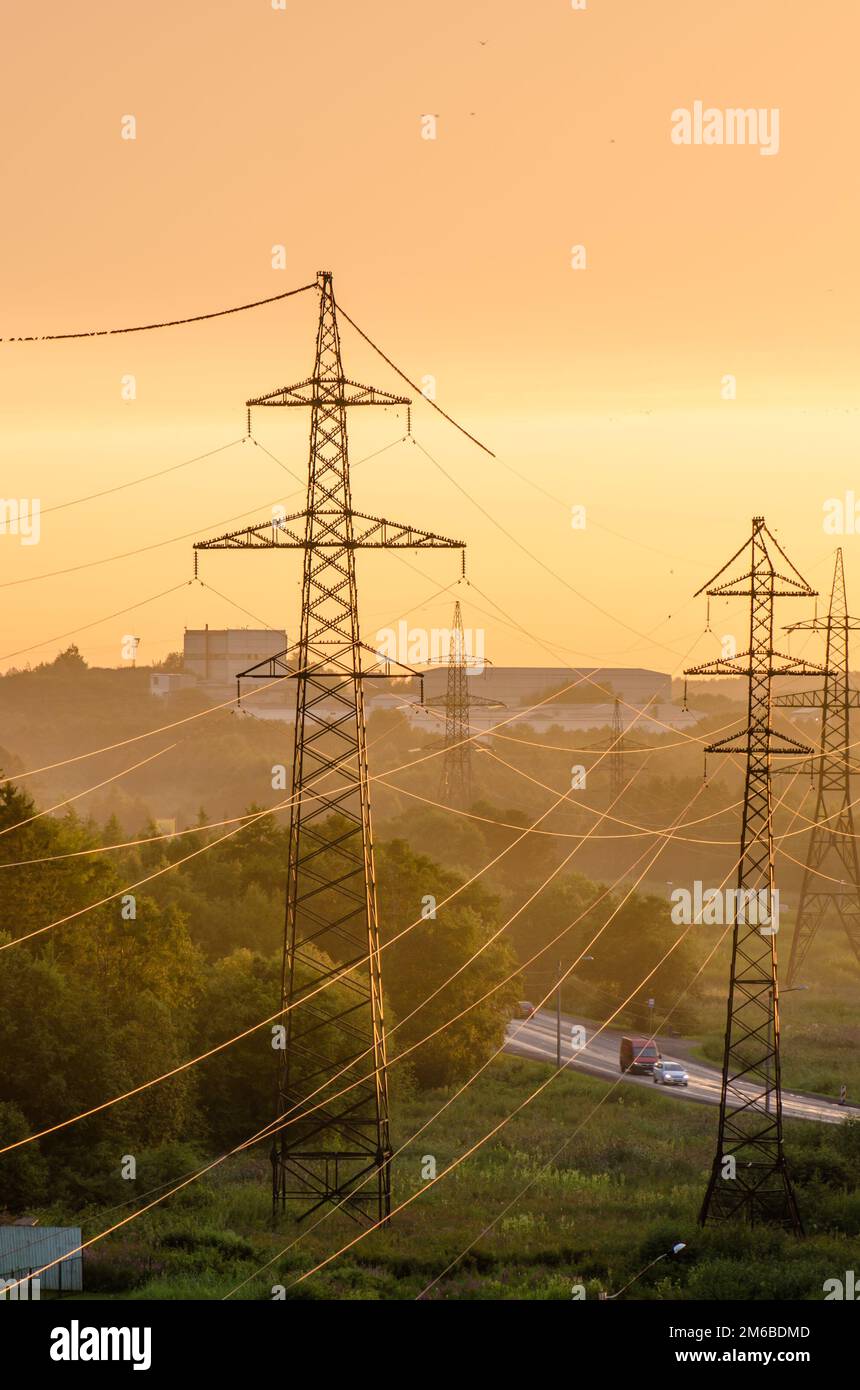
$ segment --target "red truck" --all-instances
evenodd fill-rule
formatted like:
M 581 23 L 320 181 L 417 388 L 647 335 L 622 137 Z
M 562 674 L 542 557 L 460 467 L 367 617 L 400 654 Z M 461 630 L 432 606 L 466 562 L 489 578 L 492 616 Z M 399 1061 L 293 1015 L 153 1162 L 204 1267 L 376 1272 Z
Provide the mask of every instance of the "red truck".
M 635 1037 L 623 1037 L 621 1041 L 619 1063 L 621 1072 L 646 1073 L 653 1073 L 655 1062 L 661 1059 L 661 1054 L 655 1041 L 646 1038 Z

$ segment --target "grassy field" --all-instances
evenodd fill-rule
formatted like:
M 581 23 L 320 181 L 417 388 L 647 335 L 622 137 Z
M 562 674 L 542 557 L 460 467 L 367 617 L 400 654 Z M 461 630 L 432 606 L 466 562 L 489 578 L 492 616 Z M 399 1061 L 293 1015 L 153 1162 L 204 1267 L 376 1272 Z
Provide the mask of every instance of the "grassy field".
M 551 1072 L 542 1065 L 508 1057 L 497 1063 L 395 1160 L 395 1204 L 412 1199 L 387 1230 L 373 1232 L 307 1279 L 300 1277 L 360 1233 L 358 1227 L 337 1213 L 307 1233 L 287 1217 L 274 1232 L 270 1226 L 270 1171 L 266 1153 L 240 1155 L 91 1250 L 85 1265 L 86 1296 L 97 1298 L 222 1299 L 269 1260 L 269 1267 L 234 1296 L 270 1300 L 279 1284 L 291 1299 L 414 1299 L 469 1246 L 469 1252 L 426 1296 L 437 1299 L 570 1299 L 577 1284 L 593 1299 L 601 1288 L 615 1291 L 673 1242 L 685 1240 L 689 1247 L 678 1260 L 657 1265 L 627 1296 L 654 1299 L 821 1299 L 823 1281 L 856 1267 L 860 1249 L 860 1131 L 794 1122 L 787 1130 L 808 1237 L 802 1241 L 774 1230 L 698 1230 L 695 1220 L 715 1140 L 716 1110 L 630 1087 L 609 1091 L 605 1081 L 565 1073 L 462 1165 L 432 1186 L 421 1177 L 431 1155 L 439 1172 L 507 1116 Z M 449 1097 L 438 1091 L 401 1100 L 395 1119 L 395 1145 L 414 1133 Z M 109 1223 L 95 1210 L 85 1224 L 85 1237 Z

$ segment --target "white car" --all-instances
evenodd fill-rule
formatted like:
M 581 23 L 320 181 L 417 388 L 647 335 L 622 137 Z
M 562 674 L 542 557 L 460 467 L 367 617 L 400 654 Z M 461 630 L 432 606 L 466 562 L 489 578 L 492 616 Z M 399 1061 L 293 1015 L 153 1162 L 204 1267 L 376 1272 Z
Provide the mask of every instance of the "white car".
M 687 1087 L 689 1079 L 687 1071 L 680 1063 L 671 1061 L 661 1060 L 654 1063 L 653 1074 L 654 1084 L 673 1085 Z

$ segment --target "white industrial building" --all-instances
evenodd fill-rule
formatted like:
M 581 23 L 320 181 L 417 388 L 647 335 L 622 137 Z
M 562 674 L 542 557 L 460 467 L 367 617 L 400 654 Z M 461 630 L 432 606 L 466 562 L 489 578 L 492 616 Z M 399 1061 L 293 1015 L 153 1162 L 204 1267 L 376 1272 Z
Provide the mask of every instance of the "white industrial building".
M 183 667 L 181 672 L 152 671 L 150 675 L 150 693 L 162 698 L 188 688 L 201 689 L 219 699 L 236 692 L 236 683 L 238 674 L 287 649 L 286 630 L 251 629 L 212 629 L 207 626 L 202 629 L 185 629 L 183 645 Z M 260 695 L 260 703 L 271 705 L 273 701 L 291 706 L 293 702 L 276 688 Z M 243 682 L 243 694 L 252 690 L 254 681 Z
M 285 650 L 287 646 L 287 631 L 243 628 L 222 630 L 207 627 L 201 630 L 186 629 L 184 634 L 183 673 L 195 677 L 200 681 L 224 685 L 234 684 L 238 673 Z
M 566 686 L 574 687 L 566 694 L 561 694 L 546 707 L 560 713 L 565 705 L 570 712 L 573 696 L 577 703 L 602 703 L 617 696 L 638 708 L 643 708 L 652 701 L 662 704 L 671 702 L 671 675 L 643 668 L 582 668 L 497 666 L 485 663 L 480 672 L 469 676 L 469 685 L 476 695 L 499 701 L 510 707 L 526 707 L 542 700 L 552 691 L 559 691 Z M 428 698 L 445 692 L 447 681 L 447 666 L 443 664 L 425 673 L 424 679 L 425 694 Z
M 468 678 L 469 689 L 476 695 L 493 702 L 493 707 L 476 706 L 469 712 L 472 731 L 490 730 L 499 723 L 529 725 L 538 735 L 556 727 L 570 732 L 606 726 L 612 721 L 616 695 L 621 702 L 619 713 L 624 728 L 635 722 L 637 731 L 659 733 L 668 725 L 679 729 L 694 725 L 701 716 L 673 703 L 671 675 L 643 668 L 583 668 L 494 666 L 488 663 Z M 287 649 L 287 635 L 284 630 L 211 628 L 185 630 L 183 672 L 153 672 L 150 678 L 152 694 L 163 696 L 191 686 L 219 698 L 235 694 L 238 674 Z M 432 710 L 420 707 L 420 684 L 416 678 L 396 681 L 373 680 L 365 683 L 366 709 L 399 708 L 416 728 L 428 734 L 444 731 L 444 711 L 437 702 Z M 256 680 L 242 681 L 242 713 L 264 719 L 293 719 L 295 706 L 295 682 L 285 680 L 253 697 Z M 429 701 L 445 695 L 449 668 L 443 663 L 424 671 L 424 698 Z

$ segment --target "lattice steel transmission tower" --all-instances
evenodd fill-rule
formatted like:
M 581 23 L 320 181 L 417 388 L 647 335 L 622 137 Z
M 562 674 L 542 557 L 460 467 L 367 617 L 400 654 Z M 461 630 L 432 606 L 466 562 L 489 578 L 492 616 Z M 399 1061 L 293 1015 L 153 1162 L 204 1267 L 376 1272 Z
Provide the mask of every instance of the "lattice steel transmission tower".
M 615 695 L 612 715 L 610 721 L 610 734 L 608 743 L 601 742 L 593 745 L 595 749 L 601 749 L 605 747 L 608 751 L 609 789 L 609 802 L 614 805 L 623 794 L 627 785 L 625 771 L 625 751 L 639 751 L 647 747 L 638 740 L 632 739 L 626 733 L 621 698 Z
M 611 726 L 610 755 L 610 797 L 613 802 L 619 799 L 623 792 L 625 786 L 624 763 L 624 728 L 619 697 L 615 697 Z
M 501 702 L 473 694 L 469 686 L 469 669 L 475 662 L 475 658 L 467 655 L 460 603 L 458 599 L 455 604 L 449 647 L 446 694 L 427 699 L 428 707 L 445 707 L 445 748 L 440 783 L 440 801 L 465 808 L 472 802 L 472 750 L 470 712 L 471 707 L 502 708 Z
M 826 631 L 825 681 L 821 690 L 784 694 L 776 699 L 777 706 L 792 708 L 821 707 L 820 756 L 815 807 L 787 973 L 787 985 L 794 985 L 818 929 L 830 908 L 835 909 L 854 952 L 860 962 L 860 868 L 850 792 L 850 709 L 860 707 L 860 692 L 849 686 L 849 631 L 860 629 L 860 620 L 850 617 L 847 607 L 842 549 L 837 550 L 828 614 L 791 625 L 788 630 Z
M 751 538 L 702 590 L 710 596 L 744 596 L 750 599 L 749 646 L 745 652 L 691 668 L 686 675 L 747 675 L 749 683 L 747 727 L 741 733 L 723 738 L 706 749 L 706 753 L 742 753 L 746 763 L 743 818 L 736 892 L 718 1138 L 712 1171 L 699 1217 L 701 1224 L 742 1217 L 751 1223 L 774 1220 L 802 1235 L 802 1225 L 784 1155 L 776 939 L 778 912 L 775 904 L 771 790 L 771 758 L 776 755 L 803 755 L 813 751 L 771 727 L 771 680 L 776 675 L 821 675 L 822 667 L 790 658 L 774 650 L 774 600 L 778 597 L 812 597 L 814 592 L 784 554 L 760 516 L 753 519 Z M 787 574 L 775 567 L 774 556 L 787 567 Z M 717 582 L 732 568 L 735 576 Z
M 278 1118 L 292 1121 L 276 1130 L 272 1150 L 273 1212 L 294 1198 L 305 1204 L 299 1220 L 327 1202 L 339 1203 L 358 1223 L 388 1220 L 391 1196 L 389 1114 L 380 944 L 365 726 L 364 681 L 391 676 L 390 663 L 361 641 L 355 566 L 356 549 L 462 548 L 463 543 L 352 509 L 346 411 L 349 407 L 409 405 L 408 399 L 351 381 L 344 376 L 331 272 L 316 277 L 320 298 L 314 369 L 310 378 L 247 402 L 248 407 L 309 407 L 311 416 L 306 510 L 198 543 L 196 549 L 298 549 L 304 552 L 300 633 L 297 644 L 240 674 L 248 678 L 295 680 L 296 702 L 281 1003 L 285 1036 L 278 1054 Z M 331 1095 L 317 1093 L 333 1077 Z

